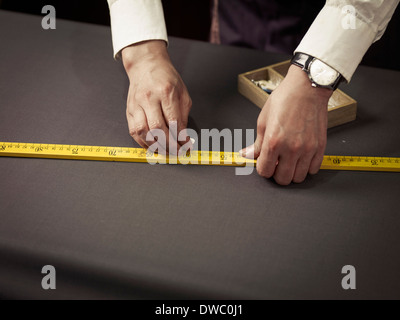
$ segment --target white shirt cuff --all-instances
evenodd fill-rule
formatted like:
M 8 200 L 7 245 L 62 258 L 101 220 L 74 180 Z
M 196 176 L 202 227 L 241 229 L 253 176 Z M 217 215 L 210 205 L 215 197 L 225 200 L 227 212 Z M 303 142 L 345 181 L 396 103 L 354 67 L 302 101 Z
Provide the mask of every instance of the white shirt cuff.
M 321 60 L 342 74 L 343 77 L 349 82 L 367 50 L 374 41 L 377 33 L 365 22 L 356 18 L 355 29 L 345 29 L 342 24 L 345 18 L 346 13 L 342 13 L 341 7 L 328 6 L 326 5 L 319 14 L 298 47 L 294 52 L 301 52 L 312 56 Z
M 112 35 L 114 54 L 114 58 L 119 58 L 122 49 L 132 44 L 148 40 L 165 40 L 168 44 L 168 39 L 161 0 L 108 0 L 110 10 Z

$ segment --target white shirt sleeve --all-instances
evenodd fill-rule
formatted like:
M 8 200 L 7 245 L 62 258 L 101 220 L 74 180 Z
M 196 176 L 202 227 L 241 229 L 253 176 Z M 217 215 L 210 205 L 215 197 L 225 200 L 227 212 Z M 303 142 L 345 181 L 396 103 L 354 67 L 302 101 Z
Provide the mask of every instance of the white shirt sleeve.
M 107 0 L 109 5 L 110 11 L 112 36 L 114 53 L 114 57 L 118 58 L 122 49 L 135 43 L 148 40 L 165 40 L 168 44 L 168 39 L 161 0 Z
M 355 71 L 369 47 L 383 35 L 390 20 L 393 15 L 400 0 L 327 0 L 325 5 L 315 20 L 299 45 L 295 51 L 311 55 L 323 61 L 342 74 L 347 81 L 350 81 Z

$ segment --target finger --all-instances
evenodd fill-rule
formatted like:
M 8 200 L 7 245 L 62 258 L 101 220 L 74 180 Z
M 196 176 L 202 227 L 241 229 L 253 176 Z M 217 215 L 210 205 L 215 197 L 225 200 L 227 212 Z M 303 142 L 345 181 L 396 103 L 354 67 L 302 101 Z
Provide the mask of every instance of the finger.
M 157 129 L 163 131 L 164 135 L 165 135 L 165 139 L 163 139 L 165 143 L 160 144 L 161 148 L 172 154 L 176 154 L 177 144 L 175 140 L 170 141 L 169 136 L 169 130 L 165 122 L 163 114 L 161 108 L 161 106 L 156 103 L 148 103 L 144 109 L 146 113 L 147 122 L 150 132 Z
M 323 159 L 323 153 L 317 153 L 313 158 L 310 165 L 309 172 L 312 175 L 314 175 L 318 173 L 321 167 Z
M 185 142 L 189 142 L 190 138 L 187 133 L 186 129 L 188 124 L 188 120 L 192 105 L 192 101 L 187 91 L 186 86 L 182 95 L 180 103 L 181 121 L 181 126 L 182 124 L 180 131 L 178 131 L 178 134 L 183 131 L 182 136 L 187 138 L 180 144 L 185 144 Z
M 144 110 L 140 106 L 136 106 L 133 111 L 133 113 L 128 115 L 129 117 L 128 124 L 131 120 L 133 131 L 132 129 L 134 139 L 143 147 L 147 149 L 150 148 L 154 151 L 156 151 L 161 154 L 167 154 L 165 149 L 151 134 L 152 140 L 148 140 L 147 137 L 149 130 L 147 123 L 147 119 Z
M 271 178 L 274 174 L 277 166 L 279 154 L 279 144 L 277 139 L 272 137 L 266 132 L 267 124 L 267 112 L 269 108 L 269 99 L 260 114 L 257 124 L 257 139 L 255 143 L 254 153 L 258 158 L 256 168 L 259 175 L 266 178 Z
M 146 142 L 146 135 L 148 131 L 147 120 L 144 112 L 142 108 L 137 105 L 130 113 L 128 107 L 126 113 L 127 118 L 130 136 L 142 147 L 147 149 L 150 146 Z
M 176 142 L 177 151 L 179 151 L 180 146 L 186 143 L 188 139 L 185 135 L 185 140 L 180 144 L 178 138 L 182 130 L 186 128 L 186 124 L 184 124 L 180 106 L 183 101 L 178 95 L 175 90 L 168 95 L 164 97 L 161 103 L 163 115 L 168 128 L 169 127 L 170 139 Z
M 254 144 L 246 148 L 239 151 L 240 155 L 245 158 L 252 159 L 256 159 L 260 156 L 263 143 L 264 139 L 265 129 L 266 131 L 265 122 L 265 121 L 260 120 L 258 121 L 257 130 L 257 136 L 256 140 Z
M 323 135 L 322 133 L 322 137 L 319 142 L 317 151 L 312 160 L 310 165 L 309 172 L 312 176 L 318 173 L 321 167 L 323 160 L 325 152 L 327 137 L 325 132 Z
M 262 138 L 257 138 L 255 143 L 252 145 L 246 148 L 239 151 L 239 154 L 243 157 L 249 159 L 256 159 L 260 156 L 261 150 L 261 144 L 260 140 L 262 140 Z
M 276 171 L 274 175 L 274 180 L 279 184 L 285 186 L 290 185 L 293 180 L 294 174 L 296 169 L 296 165 L 299 159 L 293 156 L 283 156 L 279 158 L 279 162 L 276 168 Z
M 177 152 L 179 151 L 180 145 L 178 140 L 179 134 L 182 131 L 183 127 L 182 123 L 182 119 L 179 107 L 179 99 L 174 99 L 173 101 L 163 102 L 162 105 L 162 110 L 165 121 L 167 126 L 169 130 L 169 135 L 168 139 L 171 143 L 170 148 Z
M 259 175 L 269 179 L 274 175 L 277 167 L 278 161 L 278 144 L 271 140 L 264 137 L 263 143 L 260 155 L 257 161 L 257 166 L 256 164 L 257 171 Z
M 306 178 L 308 174 L 313 156 L 314 155 L 310 156 L 304 156 L 299 159 L 297 163 L 293 178 L 293 182 L 295 183 L 299 183 L 303 182 Z

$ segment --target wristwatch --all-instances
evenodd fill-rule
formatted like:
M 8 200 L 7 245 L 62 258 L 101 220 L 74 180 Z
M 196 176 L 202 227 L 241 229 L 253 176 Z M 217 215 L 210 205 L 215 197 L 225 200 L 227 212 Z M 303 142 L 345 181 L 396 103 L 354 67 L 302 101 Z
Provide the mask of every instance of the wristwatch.
M 313 87 L 318 87 L 327 88 L 332 90 L 336 90 L 339 85 L 344 79 L 342 75 L 337 71 L 320 60 L 316 58 L 306 54 L 297 52 L 294 56 L 291 61 L 291 63 L 302 68 L 302 70 L 306 72 L 310 80 Z

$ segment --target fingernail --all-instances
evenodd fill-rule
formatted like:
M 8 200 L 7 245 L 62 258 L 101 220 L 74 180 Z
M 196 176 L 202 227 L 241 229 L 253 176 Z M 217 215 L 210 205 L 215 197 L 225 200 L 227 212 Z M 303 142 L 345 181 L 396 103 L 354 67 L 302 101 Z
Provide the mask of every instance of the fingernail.
M 189 149 L 190 150 L 192 149 L 187 147 L 182 147 L 179 149 L 179 153 L 178 155 L 179 157 L 184 156 L 186 156 Z
M 241 156 L 242 154 L 242 157 L 250 158 L 254 158 L 254 145 L 253 145 L 251 146 L 250 146 L 242 150 L 240 151 L 242 151 Z
M 178 156 L 186 155 L 187 151 L 189 150 L 193 150 L 196 140 L 192 138 L 190 138 L 190 139 L 184 146 L 180 147 Z
M 241 150 L 240 149 L 239 153 L 241 157 L 245 157 L 246 155 L 246 148 L 245 148 Z

